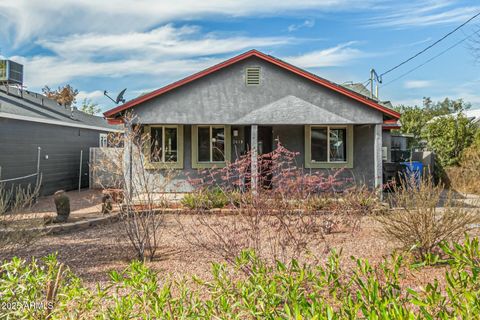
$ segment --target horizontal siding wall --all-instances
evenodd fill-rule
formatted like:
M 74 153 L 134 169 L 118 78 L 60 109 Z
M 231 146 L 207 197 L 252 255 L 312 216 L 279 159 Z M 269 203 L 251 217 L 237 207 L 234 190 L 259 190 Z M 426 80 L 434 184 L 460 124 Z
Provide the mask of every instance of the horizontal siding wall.
M 78 188 L 80 159 L 80 151 L 83 150 L 81 187 L 88 187 L 88 164 L 90 147 L 98 147 L 100 131 L 83 129 L 16 120 L 0 118 L 0 164 L 2 171 L 1 179 L 8 179 L 35 173 L 37 164 L 37 149 L 41 147 L 40 168 L 42 175 L 42 195 L 51 194 L 60 189 L 69 190 Z M 20 180 L 25 183 L 34 183 L 36 179 Z

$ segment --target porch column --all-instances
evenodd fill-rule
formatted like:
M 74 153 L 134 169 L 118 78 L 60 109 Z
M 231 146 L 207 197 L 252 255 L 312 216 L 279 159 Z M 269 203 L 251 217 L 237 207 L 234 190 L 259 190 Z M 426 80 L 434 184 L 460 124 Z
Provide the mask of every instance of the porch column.
M 258 184 L 258 152 L 257 148 L 258 142 L 258 125 L 252 125 L 251 128 L 251 189 L 253 194 L 257 194 Z
M 382 168 L 382 124 L 376 124 L 374 128 L 374 182 L 374 186 L 380 197 L 382 197 L 382 185 L 383 181 L 382 176 L 383 175 Z
M 124 144 L 123 161 L 124 191 L 126 196 L 128 200 L 131 200 L 132 184 L 132 162 L 133 158 L 132 157 L 133 145 L 132 128 L 130 123 L 126 123 L 124 127 L 125 131 L 124 132 Z

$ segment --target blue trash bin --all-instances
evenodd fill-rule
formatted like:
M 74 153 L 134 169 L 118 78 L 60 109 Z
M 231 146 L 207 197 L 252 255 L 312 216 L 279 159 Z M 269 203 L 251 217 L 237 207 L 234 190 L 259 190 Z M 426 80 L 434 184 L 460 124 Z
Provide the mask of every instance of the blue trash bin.
M 418 187 L 420 185 L 423 169 L 423 163 L 418 161 L 412 161 L 410 162 L 402 162 L 401 165 L 405 167 L 405 177 L 408 181 L 409 183 L 412 182 Z

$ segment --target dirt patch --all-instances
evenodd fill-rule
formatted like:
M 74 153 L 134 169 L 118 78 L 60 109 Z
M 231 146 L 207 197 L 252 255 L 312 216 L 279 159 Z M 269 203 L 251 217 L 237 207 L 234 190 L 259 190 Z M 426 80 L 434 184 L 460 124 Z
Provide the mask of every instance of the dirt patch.
M 89 189 L 88 190 L 74 191 L 68 191 L 66 193 L 70 200 L 71 215 L 70 216 L 74 221 L 82 218 L 95 217 L 101 215 L 101 206 L 102 190 Z M 53 194 L 52 196 L 40 197 L 37 203 L 28 210 L 21 214 L 22 218 L 26 219 L 33 217 L 56 216 L 56 212 Z

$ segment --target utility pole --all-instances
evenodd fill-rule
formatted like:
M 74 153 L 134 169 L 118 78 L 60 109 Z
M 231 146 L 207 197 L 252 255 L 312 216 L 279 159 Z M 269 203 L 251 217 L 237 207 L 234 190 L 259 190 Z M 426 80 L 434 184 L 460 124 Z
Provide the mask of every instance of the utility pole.
M 382 78 L 381 77 L 380 78 L 373 67 L 370 72 L 370 96 L 373 100 L 374 96 L 374 81 L 376 82 L 375 93 L 376 98 L 379 100 L 379 84 L 383 83 L 382 82 Z
M 374 82 L 374 78 L 375 70 L 372 68 L 370 72 L 370 98 L 373 99 L 373 92 Z

